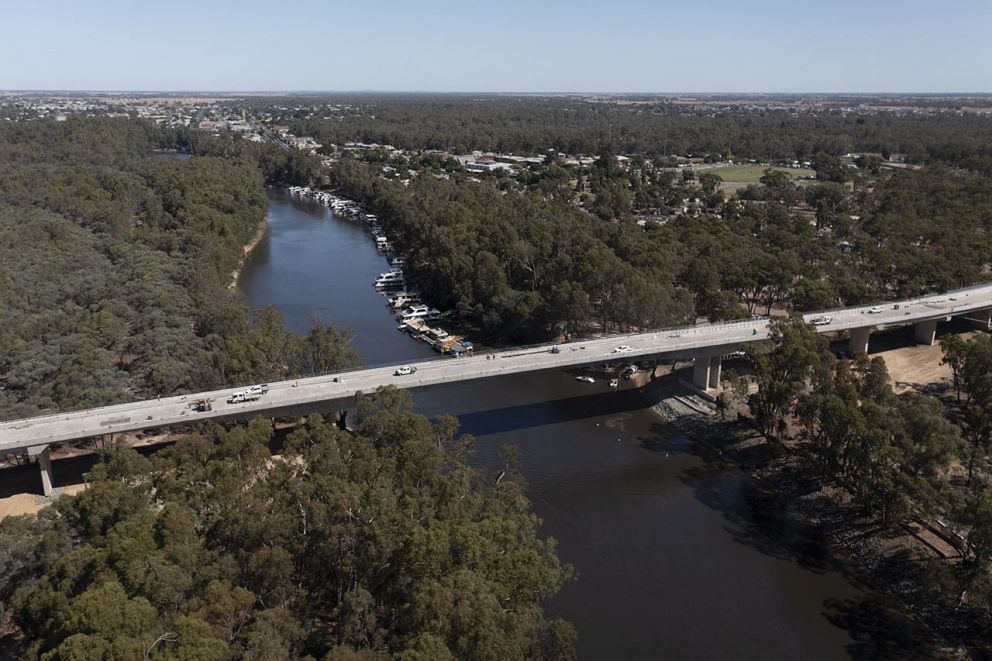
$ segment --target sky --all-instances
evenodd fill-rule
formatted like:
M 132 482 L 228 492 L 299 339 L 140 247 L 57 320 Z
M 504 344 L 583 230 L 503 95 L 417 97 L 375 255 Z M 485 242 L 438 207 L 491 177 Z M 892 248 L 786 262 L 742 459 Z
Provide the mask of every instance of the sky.
M 361 0 L 241 1 L 181 0 L 0 0 L 0 90 L 288 91 L 591 92 L 693 93 L 786 92 L 992 92 L 992 0 L 656 0 L 524 0 Z

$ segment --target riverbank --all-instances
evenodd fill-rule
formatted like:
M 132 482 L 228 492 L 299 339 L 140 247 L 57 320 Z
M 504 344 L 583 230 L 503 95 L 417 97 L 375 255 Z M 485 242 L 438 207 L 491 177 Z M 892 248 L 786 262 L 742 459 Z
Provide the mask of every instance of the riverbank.
M 724 420 L 711 407 L 707 412 L 687 404 L 674 388 L 649 384 L 645 391 L 657 390 L 647 398 L 655 412 L 698 445 L 698 451 L 707 462 L 731 462 L 749 475 L 769 502 L 822 536 L 839 569 L 871 593 L 862 601 L 849 600 L 829 605 L 827 617 L 850 630 L 866 658 L 973 658 L 966 646 L 979 626 L 978 613 L 968 609 L 962 596 L 952 595 L 942 588 L 940 574 L 952 568 L 961 560 L 958 550 L 916 522 L 895 526 L 883 526 L 874 514 L 859 509 L 845 489 L 819 481 L 802 463 L 794 450 L 787 445 L 769 442 L 740 415 L 743 405 L 732 398 Z
M 243 254 L 239 261 L 237 268 L 232 271 L 231 276 L 231 281 L 228 287 L 230 291 L 237 287 L 239 279 L 245 263 L 249 255 L 263 239 L 268 229 L 268 215 L 263 220 L 259 228 L 249 242 L 243 248 Z

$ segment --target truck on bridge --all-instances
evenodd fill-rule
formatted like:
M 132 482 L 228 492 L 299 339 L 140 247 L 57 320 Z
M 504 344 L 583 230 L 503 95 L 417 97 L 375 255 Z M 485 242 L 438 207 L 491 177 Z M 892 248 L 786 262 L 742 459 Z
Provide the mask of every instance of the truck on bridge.
M 259 385 L 254 385 L 244 390 L 233 392 L 227 400 L 228 403 L 238 403 L 242 402 L 255 401 L 259 399 L 268 392 L 269 388 L 268 384 L 263 384 Z

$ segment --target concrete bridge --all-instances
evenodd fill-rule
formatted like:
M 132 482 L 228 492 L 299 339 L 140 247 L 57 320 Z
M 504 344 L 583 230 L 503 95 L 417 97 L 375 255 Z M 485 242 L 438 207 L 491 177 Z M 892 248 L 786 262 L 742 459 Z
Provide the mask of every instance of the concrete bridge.
M 675 358 L 695 360 L 691 385 L 710 394 L 719 389 L 722 357 L 749 343 L 768 339 L 769 319 L 756 319 L 607 337 L 562 344 L 559 353 L 550 353 L 551 345 L 515 348 L 470 357 L 434 359 L 413 363 L 417 372 L 397 377 L 395 365 L 368 368 L 270 384 L 268 392 L 255 402 L 227 403 L 232 388 L 134 402 L 84 410 L 62 412 L 0 423 L 0 453 L 23 452 L 38 458 L 45 495 L 52 493 L 50 443 L 187 424 L 208 420 L 226 421 L 247 419 L 258 415 L 277 416 L 299 415 L 317 410 L 321 404 L 353 398 L 359 391 L 368 393 L 385 384 L 410 389 L 542 370 L 559 369 L 615 361 Z M 871 332 L 899 326 L 914 325 L 917 343 L 933 344 L 938 323 L 959 316 L 972 320 L 976 325 L 989 330 L 992 315 L 992 284 L 907 300 L 887 302 L 883 304 L 824 311 L 803 315 L 821 333 L 848 332 L 851 353 L 867 352 Z M 189 405 L 193 400 L 213 398 L 213 410 L 196 413 Z M 621 345 L 631 348 L 621 353 L 614 350 Z

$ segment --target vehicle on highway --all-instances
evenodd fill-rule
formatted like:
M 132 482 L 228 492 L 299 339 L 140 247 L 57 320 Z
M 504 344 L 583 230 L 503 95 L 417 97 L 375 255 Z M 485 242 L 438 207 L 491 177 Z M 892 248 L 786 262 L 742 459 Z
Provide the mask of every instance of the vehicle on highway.
M 617 378 L 612 378 L 609 384 L 611 388 L 618 388 L 619 386 L 619 379 Z
M 680 333 L 676 332 L 673 332 L 668 335 L 669 338 L 678 338 L 680 337 Z
M 394 376 L 401 376 L 410 375 L 416 372 L 417 368 L 413 366 L 401 366 L 394 371 Z
M 810 320 L 810 323 L 816 326 L 830 324 L 832 321 L 832 317 L 825 315 L 814 318 Z
M 631 351 L 634 349 L 628 345 L 621 345 L 613 349 L 613 353 L 626 353 Z
M 192 401 L 188 405 L 195 413 L 211 411 L 213 399 L 209 398 L 203 398 Z
M 559 354 L 561 350 L 559 346 L 555 345 L 550 349 L 550 353 L 555 354 Z
M 587 383 L 594 383 L 595 379 L 593 377 L 587 376 L 577 376 L 575 380 Z
M 881 306 L 873 306 L 868 309 L 868 313 L 871 314 L 877 314 L 882 312 L 883 311 Z
M 269 384 L 260 384 L 251 386 L 246 390 L 250 394 L 255 394 L 260 396 L 266 394 L 269 390 Z

